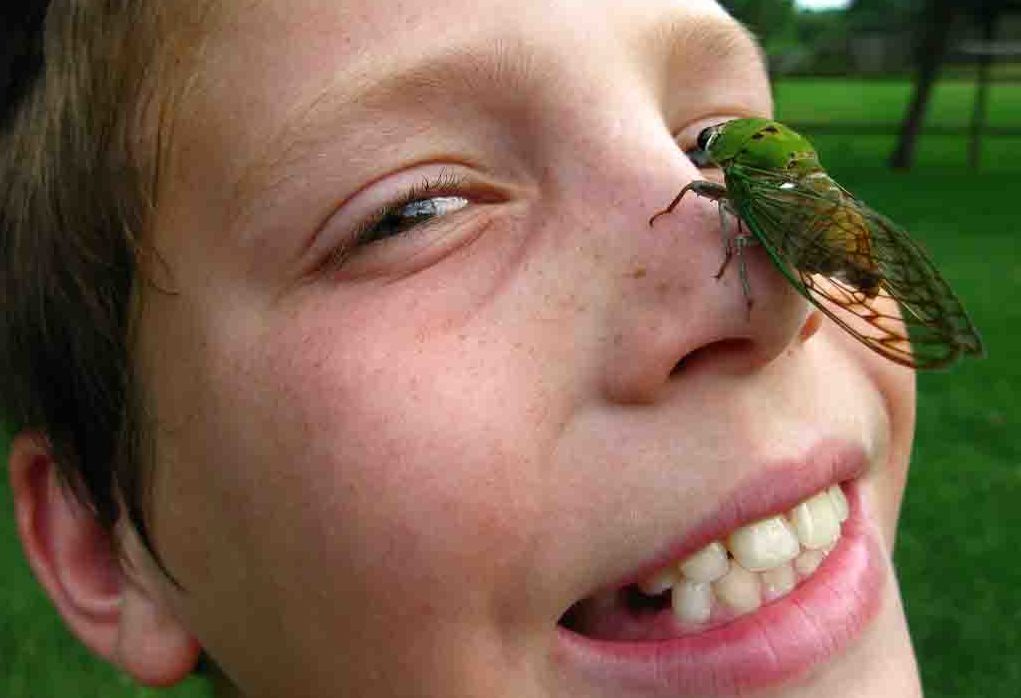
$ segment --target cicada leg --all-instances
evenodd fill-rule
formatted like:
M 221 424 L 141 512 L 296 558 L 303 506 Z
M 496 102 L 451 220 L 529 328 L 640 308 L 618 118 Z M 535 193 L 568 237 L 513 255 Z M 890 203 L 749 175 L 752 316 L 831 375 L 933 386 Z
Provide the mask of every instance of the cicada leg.
M 721 230 L 724 244 L 724 259 L 714 277 L 717 281 L 721 278 L 734 255 L 738 256 L 739 270 L 739 276 L 747 305 L 747 310 L 749 317 L 753 305 L 744 249 L 758 242 L 757 238 L 745 231 L 741 219 L 726 201 L 720 201 L 720 207 Z M 732 237 L 728 236 L 726 230 L 726 213 L 732 216 L 737 220 L 738 234 Z
M 732 257 L 737 253 L 739 264 L 739 275 L 746 300 L 749 317 L 753 303 L 745 259 L 743 254 L 744 248 L 757 242 L 756 238 L 744 231 L 740 217 L 730 204 L 726 186 L 713 182 L 700 180 L 691 182 L 684 187 L 666 208 L 653 215 L 648 222 L 651 227 L 658 217 L 671 213 L 679 204 L 687 192 L 692 191 L 697 195 L 715 201 L 719 205 L 720 225 L 724 248 L 724 260 L 714 277 L 718 280 L 721 278 Z M 726 217 L 728 213 L 738 221 L 738 235 L 731 237 L 726 234 Z
M 698 195 L 719 202 L 727 198 L 727 190 L 725 186 L 717 183 L 701 180 L 689 182 L 671 202 L 666 208 L 656 213 L 650 218 L 649 222 L 650 228 L 658 217 L 671 213 L 677 206 L 688 191 L 693 191 Z

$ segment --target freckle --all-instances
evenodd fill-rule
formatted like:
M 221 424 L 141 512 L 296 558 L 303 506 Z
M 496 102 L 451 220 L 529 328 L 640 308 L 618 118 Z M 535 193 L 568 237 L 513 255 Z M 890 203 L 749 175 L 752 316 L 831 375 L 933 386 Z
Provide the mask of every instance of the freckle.
M 663 281 L 656 285 L 655 289 L 658 294 L 662 296 L 667 294 L 670 289 L 669 282 Z
M 623 333 L 618 332 L 613 335 L 613 342 L 614 346 L 618 346 L 618 347 L 622 345 L 624 340 Z
M 630 274 L 631 278 L 638 279 L 645 277 L 647 273 L 647 269 L 643 266 L 639 266 L 634 269 Z

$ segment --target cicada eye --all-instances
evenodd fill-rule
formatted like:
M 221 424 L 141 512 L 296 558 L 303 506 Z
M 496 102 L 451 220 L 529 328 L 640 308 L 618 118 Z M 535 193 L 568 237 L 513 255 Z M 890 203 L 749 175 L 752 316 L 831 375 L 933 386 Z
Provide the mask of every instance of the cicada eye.
M 716 131 L 716 127 L 707 127 L 700 132 L 697 138 L 697 144 L 698 148 L 704 151 L 708 151 L 710 143 Z

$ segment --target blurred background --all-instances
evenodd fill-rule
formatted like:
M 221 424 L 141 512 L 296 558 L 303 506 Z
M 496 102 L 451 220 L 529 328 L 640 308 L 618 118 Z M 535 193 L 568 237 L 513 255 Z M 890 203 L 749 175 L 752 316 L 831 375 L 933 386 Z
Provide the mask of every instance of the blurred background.
M 777 117 L 811 138 L 831 175 L 871 205 L 907 228 L 928 249 L 969 310 L 986 343 L 988 359 L 968 361 L 947 372 L 920 375 L 917 436 L 895 559 L 928 698 L 1018 696 L 1021 684 L 1021 563 L 1014 554 L 1015 537 L 1021 534 L 1021 422 L 1018 412 L 1021 371 L 1021 268 L 1019 208 L 1021 201 L 1021 0 L 723 0 L 723 4 L 761 39 L 774 81 Z M 199 679 L 165 692 L 138 688 L 71 639 L 30 575 L 16 540 L 7 478 L 0 478 L 0 695 L 5 698 L 177 696 L 195 698 L 209 694 Z M 16 77 L 10 63 L 0 62 L 0 86 Z M 0 435 L 0 453 L 6 453 L 6 436 Z

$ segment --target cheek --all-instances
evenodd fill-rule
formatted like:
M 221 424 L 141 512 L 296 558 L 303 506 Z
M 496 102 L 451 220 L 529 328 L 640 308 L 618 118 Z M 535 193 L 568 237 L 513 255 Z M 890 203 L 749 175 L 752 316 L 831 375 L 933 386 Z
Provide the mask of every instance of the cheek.
M 876 381 L 884 398 L 891 423 L 891 435 L 886 466 L 880 473 L 880 481 L 883 531 L 889 551 L 894 549 L 896 527 L 903 498 L 911 458 L 915 424 L 915 406 L 916 396 L 914 371 L 891 364 L 875 367 Z M 918 467 L 925 467 L 924 463 Z
M 369 600 L 384 594 L 402 599 L 386 606 L 398 610 L 415 599 L 427 598 L 434 607 L 456 602 L 458 613 L 477 612 L 490 602 L 483 591 L 503 587 L 493 576 L 526 567 L 532 539 L 543 532 L 541 464 L 557 430 L 555 412 L 567 409 L 550 396 L 566 392 L 554 385 L 558 379 L 521 348 L 535 344 L 490 331 L 425 331 L 406 313 L 403 322 L 393 323 L 394 313 L 346 313 L 341 327 L 334 307 L 308 308 L 289 320 L 290 332 L 267 333 L 261 349 L 251 354 L 249 371 L 235 365 L 210 388 L 217 394 L 233 396 L 235 411 L 249 415 L 238 434 L 222 437 L 246 454 L 234 477 L 245 498 L 239 516 L 253 555 L 267 556 L 255 564 L 281 569 L 315 568 L 319 574 Z M 472 580 L 464 586 L 451 579 Z
M 870 350 L 832 322 L 825 322 L 818 333 L 823 341 L 832 345 L 844 361 L 848 362 L 862 384 L 871 388 L 869 392 L 877 398 L 876 412 L 884 416 L 885 425 L 875 433 L 883 435 L 883 442 L 877 450 L 880 455 L 877 468 L 872 477 L 876 511 L 888 550 L 893 549 L 899 512 L 905 489 L 911 456 L 915 423 L 915 372 L 892 362 Z
M 358 658 L 361 646 L 388 646 L 407 655 L 432 636 L 439 648 L 453 619 L 465 619 L 461 627 L 481 627 L 479 618 L 508 617 L 507 609 L 524 607 L 528 589 L 521 582 L 536 565 L 533 555 L 557 527 L 543 468 L 569 406 L 561 362 L 538 361 L 560 352 L 559 340 L 524 323 L 444 324 L 439 330 L 409 313 L 377 308 L 354 314 L 331 301 L 272 324 L 218 323 L 208 333 L 201 368 L 178 376 L 179 388 L 197 408 L 164 444 L 158 508 L 172 570 L 201 595 L 192 597 L 185 612 L 210 652 L 244 672 L 258 672 L 261 666 L 302 666 L 324 652 Z M 237 637 L 293 637 L 290 648 L 250 648 L 235 657 Z M 348 670 L 323 657 L 314 665 Z M 413 637 L 405 631 L 410 622 L 419 630 Z

